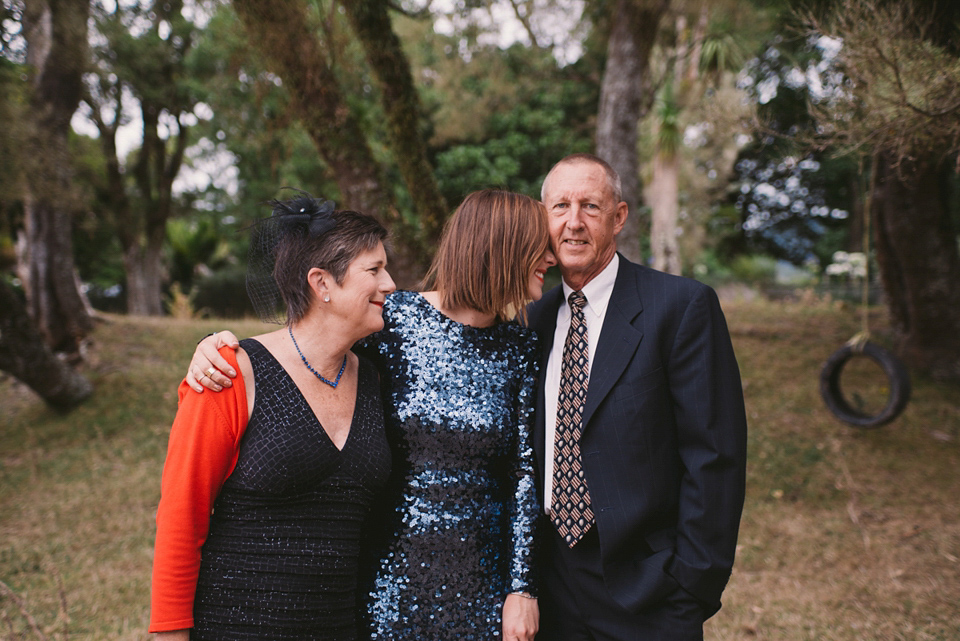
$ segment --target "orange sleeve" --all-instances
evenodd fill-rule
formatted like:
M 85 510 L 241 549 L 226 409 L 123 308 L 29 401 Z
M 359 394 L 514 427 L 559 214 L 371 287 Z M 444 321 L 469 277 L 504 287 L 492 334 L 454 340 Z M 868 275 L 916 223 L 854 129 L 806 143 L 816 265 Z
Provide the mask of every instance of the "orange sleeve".
M 193 605 L 200 565 L 200 550 L 207 537 L 213 503 L 224 481 L 234 469 L 238 456 L 240 442 L 248 421 L 245 387 L 242 376 L 237 376 L 232 386 L 218 393 L 209 390 L 197 394 L 183 381 L 179 387 L 179 408 L 171 430 L 161 484 L 161 496 L 156 517 L 157 528 L 152 581 L 150 633 L 193 628 Z M 222 347 L 220 354 L 239 372 L 235 350 Z

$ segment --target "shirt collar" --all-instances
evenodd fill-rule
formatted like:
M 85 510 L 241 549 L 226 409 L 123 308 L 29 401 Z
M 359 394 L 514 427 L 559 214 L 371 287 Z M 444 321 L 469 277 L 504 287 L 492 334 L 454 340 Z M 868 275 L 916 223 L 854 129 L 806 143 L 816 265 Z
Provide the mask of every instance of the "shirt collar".
M 586 284 L 581 290 L 587 300 L 587 307 L 597 317 L 603 317 L 614 287 L 619 265 L 619 255 L 615 253 L 608 265 L 595 277 Z M 562 285 L 565 301 L 569 299 L 569 296 L 574 290 L 564 281 Z

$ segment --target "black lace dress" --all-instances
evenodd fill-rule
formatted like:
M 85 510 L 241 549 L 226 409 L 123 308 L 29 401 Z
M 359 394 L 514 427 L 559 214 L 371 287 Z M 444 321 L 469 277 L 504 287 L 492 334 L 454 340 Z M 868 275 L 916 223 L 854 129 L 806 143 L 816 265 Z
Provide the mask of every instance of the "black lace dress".
M 240 342 L 252 361 L 256 384 L 256 402 L 242 441 L 237 466 L 225 482 L 215 502 L 208 538 L 202 549 L 202 560 L 194 607 L 195 624 L 191 639 L 242 640 L 248 639 L 352 641 L 357 638 L 357 582 L 359 543 L 372 500 L 389 476 L 390 455 L 384 432 L 377 374 L 370 362 L 361 358 L 355 410 L 349 435 L 341 451 L 332 443 L 291 378 L 269 352 L 254 339 Z

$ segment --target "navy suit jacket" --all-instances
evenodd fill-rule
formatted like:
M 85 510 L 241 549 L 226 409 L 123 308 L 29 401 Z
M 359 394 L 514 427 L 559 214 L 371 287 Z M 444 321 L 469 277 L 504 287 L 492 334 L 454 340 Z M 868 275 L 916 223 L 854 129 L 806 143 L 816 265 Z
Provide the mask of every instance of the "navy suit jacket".
M 703 603 L 708 615 L 716 611 L 732 569 L 745 488 L 746 422 L 740 378 L 726 323 L 714 290 L 696 281 L 667 274 L 631 263 L 621 256 L 618 272 L 597 345 L 588 387 L 580 444 L 584 473 L 596 518 L 605 583 L 613 599 L 632 613 L 652 605 L 680 587 Z M 529 309 L 529 325 L 537 330 L 543 346 L 541 372 L 552 348 L 558 310 L 563 301 L 562 287 L 555 287 Z M 545 392 L 540 384 L 535 445 L 539 479 L 542 484 L 544 456 L 553 454 L 544 441 Z

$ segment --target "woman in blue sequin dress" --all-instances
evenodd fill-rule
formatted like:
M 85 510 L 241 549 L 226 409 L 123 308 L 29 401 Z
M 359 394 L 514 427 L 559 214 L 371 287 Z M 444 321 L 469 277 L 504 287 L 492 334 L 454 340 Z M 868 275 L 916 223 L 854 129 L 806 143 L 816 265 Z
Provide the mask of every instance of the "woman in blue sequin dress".
M 372 640 L 532 640 L 538 625 L 532 543 L 539 511 L 535 485 L 531 428 L 539 354 L 535 333 L 511 319 L 527 301 L 541 297 L 544 272 L 555 262 L 548 248 L 546 215 L 541 204 L 523 195 L 487 189 L 468 196 L 449 221 L 427 280 L 435 290 L 422 293 L 399 291 L 386 299 L 383 330 L 363 341 L 356 349 L 375 362 L 381 375 L 387 434 L 393 453 L 392 476 L 378 504 L 371 509 L 370 582 L 365 608 Z M 200 346 L 195 362 L 201 372 L 211 365 Z
M 530 433 L 538 347 L 530 331 L 510 322 L 481 328 L 459 323 L 444 315 L 419 293 L 403 292 L 390 297 L 384 309 L 385 327 L 363 351 L 387 376 L 382 378 L 388 440 L 393 452 L 393 472 L 380 505 L 373 507 L 373 515 L 381 518 L 377 576 L 369 591 L 372 639 L 498 639 L 505 597 L 512 592 L 532 593 L 531 546 L 536 514 Z
M 436 290 L 423 293 L 399 292 L 389 297 L 384 309 L 384 329 L 364 340 L 360 350 L 381 370 L 388 439 L 393 449 L 393 472 L 385 494 L 386 508 L 372 512 L 383 516 L 376 577 L 369 593 L 372 639 L 478 639 L 521 638 L 531 631 L 510 621 L 512 607 L 525 608 L 535 589 L 532 573 L 532 538 L 538 514 L 535 486 L 531 429 L 539 350 L 534 332 L 507 318 L 527 300 L 541 296 L 543 274 L 554 261 L 547 251 L 545 219 L 538 202 L 499 190 L 468 195 L 448 224 L 429 276 Z

